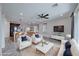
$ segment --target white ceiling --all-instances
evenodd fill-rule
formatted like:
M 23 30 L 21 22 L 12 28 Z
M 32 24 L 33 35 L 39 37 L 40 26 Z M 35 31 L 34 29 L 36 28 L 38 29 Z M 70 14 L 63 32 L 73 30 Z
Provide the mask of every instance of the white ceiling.
M 26 4 L 20 3 L 7 3 L 5 4 L 6 3 L 2 4 L 2 12 L 9 21 L 13 21 L 20 22 L 18 21 L 22 22 L 29 23 L 33 22 L 31 23 L 36 22 L 34 23 L 45 21 L 40 19 L 40 17 L 39 19 L 37 15 L 40 14 L 45 13 L 43 14 L 47 14 L 48 12 L 49 16 L 49 19 L 46 20 L 52 20 L 58 17 L 61 17 L 61 15 L 66 16 L 66 15 L 69 16 L 70 16 L 70 15 L 74 9 L 77 5 L 78 4 L 69 3 L 71 4 L 66 3 L 62 3 L 64 4 L 60 3 L 59 2 L 58 6 L 53 7 L 51 6 L 55 3 L 24 3 Z M 23 15 L 20 15 L 20 12 L 22 14 L 23 12 Z M 20 20 L 21 19 L 23 20 Z

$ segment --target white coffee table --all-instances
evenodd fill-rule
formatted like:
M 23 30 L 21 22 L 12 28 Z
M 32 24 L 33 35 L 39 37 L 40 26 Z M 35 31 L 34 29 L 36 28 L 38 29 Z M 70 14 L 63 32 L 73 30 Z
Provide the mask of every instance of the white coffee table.
M 54 44 L 50 42 L 46 42 L 49 44 L 44 44 L 42 47 L 42 43 L 39 43 L 39 44 L 34 47 L 36 47 L 36 51 L 40 51 L 41 52 L 45 55 L 47 54 L 47 52 L 51 50 L 51 47 L 52 49 Z

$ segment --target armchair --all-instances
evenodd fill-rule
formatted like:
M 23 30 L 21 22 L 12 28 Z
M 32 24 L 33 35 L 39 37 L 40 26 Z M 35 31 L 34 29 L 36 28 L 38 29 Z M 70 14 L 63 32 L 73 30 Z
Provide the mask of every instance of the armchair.
M 17 40 L 17 44 L 19 49 L 20 50 L 27 47 L 31 46 L 32 42 L 32 41 L 31 37 L 30 37 L 26 35 L 22 35 L 20 36 L 19 36 Z M 28 40 L 24 41 L 22 41 L 21 37 L 24 37 L 22 36 L 26 36 Z
M 32 37 L 32 43 L 37 44 L 40 42 L 41 42 L 42 38 L 43 39 L 42 35 L 38 34 L 40 36 L 38 37 L 34 36 L 37 34 L 33 34 Z

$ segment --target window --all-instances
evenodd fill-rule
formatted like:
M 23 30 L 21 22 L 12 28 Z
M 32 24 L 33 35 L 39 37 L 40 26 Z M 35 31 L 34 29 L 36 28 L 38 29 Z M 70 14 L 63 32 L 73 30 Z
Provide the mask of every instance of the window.
M 34 32 L 38 32 L 38 26 L 34 26 Z
M 74 18 L 74 39 L 76 39 L 76 40 L 79 45 L 79 11 L 75 13 Z
M 46 32 L 47 27 L 47 23 L 44 23 L 43 26 L 43 32 Z

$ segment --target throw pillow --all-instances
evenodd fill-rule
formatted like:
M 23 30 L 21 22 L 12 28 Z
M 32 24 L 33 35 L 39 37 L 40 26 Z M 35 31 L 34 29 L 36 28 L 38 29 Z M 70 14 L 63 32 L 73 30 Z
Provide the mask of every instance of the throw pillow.
M 20 38 L 23 40 L 21 41 L 27 41 L 27 37 L 25 36 Z
M 38 38 L 39 38 L 39 34 L 35 34 L 35 37 Z
M 72 54 L 70 48 L 67 48 L 64 52 L 63 56 L 72 56 Z
M 69 41 L 68 40 L 65 44 L 65 49 L 70 48 L 71 48 L 71 45 Z

